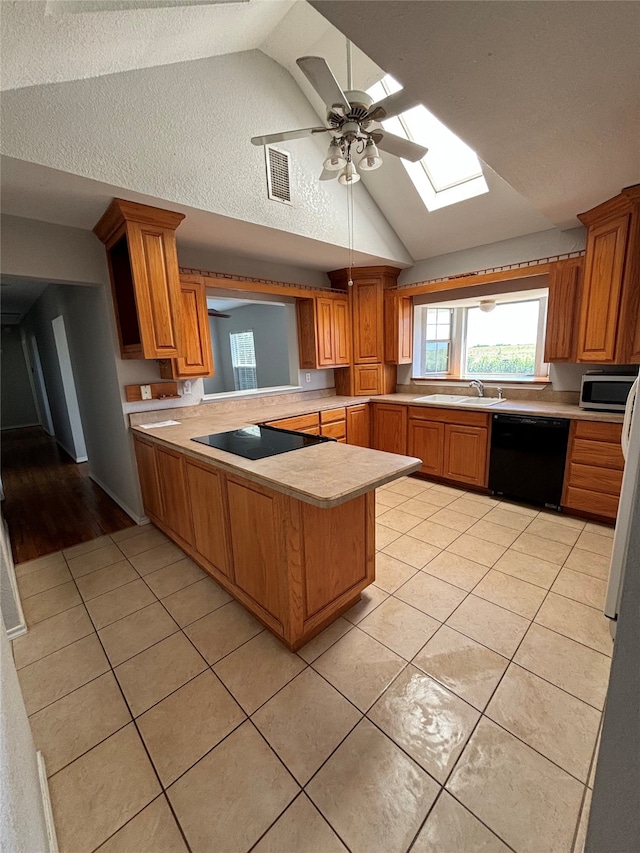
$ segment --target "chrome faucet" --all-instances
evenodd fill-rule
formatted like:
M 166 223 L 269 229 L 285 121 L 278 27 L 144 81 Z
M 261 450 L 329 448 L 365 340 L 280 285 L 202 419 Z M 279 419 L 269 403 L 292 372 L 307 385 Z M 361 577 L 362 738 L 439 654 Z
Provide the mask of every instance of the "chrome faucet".
M 469 383 L 469 387 L 477 388 L 478 395 L 480 398 L 484 397 L 484 387 L 483 383 L 479 380 L 474 379 Z

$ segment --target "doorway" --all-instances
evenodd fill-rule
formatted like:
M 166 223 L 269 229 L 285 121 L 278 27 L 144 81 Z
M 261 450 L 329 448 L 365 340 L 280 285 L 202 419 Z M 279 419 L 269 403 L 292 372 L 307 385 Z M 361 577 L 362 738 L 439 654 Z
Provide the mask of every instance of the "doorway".
M 47 434 L 52 436 L 54 431 L 50 407 L 44 377 L 40 355 L 36 338 L 32 333 L 27 336 L 23 336 L 23 345 L 32 385 L 36 407 L 41 425 Z
M 71 360 L 63 316 L 61 315 L 52 320 L 52 325 L 59 366 L 63 392 L 67 413 L 72 447 L 67 448 L 72 451 L 71 455 L 77 463 L 87 461 L 87 453 Z

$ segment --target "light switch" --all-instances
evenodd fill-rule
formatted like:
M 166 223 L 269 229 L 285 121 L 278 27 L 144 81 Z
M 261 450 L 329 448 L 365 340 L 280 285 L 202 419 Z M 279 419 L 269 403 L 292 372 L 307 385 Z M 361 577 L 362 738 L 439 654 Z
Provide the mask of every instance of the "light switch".
M 152 400 L 151 386 L 149 385 L 141 385 L 141 400 Z

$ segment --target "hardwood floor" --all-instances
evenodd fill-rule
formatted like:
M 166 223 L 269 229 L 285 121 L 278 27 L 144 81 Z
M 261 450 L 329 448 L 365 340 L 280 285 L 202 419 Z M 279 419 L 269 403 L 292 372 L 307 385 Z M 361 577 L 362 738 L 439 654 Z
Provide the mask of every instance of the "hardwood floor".
M 5 499 L 2 503 L 2 512 L 8 524 L 15 564 L 24 562 L 133 525 L 133 521 L 107 494 L 90 479 L 88 463 L 75 463 L 41 427 L 6 430 L 1 433 L 2 447 L 1 470 Z

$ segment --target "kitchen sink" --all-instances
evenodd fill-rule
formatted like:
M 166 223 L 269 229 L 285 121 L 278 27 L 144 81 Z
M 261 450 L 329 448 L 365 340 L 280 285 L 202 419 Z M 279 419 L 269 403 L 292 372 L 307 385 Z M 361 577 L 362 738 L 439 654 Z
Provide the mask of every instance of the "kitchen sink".
M 461 396 L 457 395 L 434 394 L 416 398 L 415 402 L 423 402 L 444 405 L 468 406 L 472 407 L 477 406 L 484 407 L 489 407 L 507 401 L 503 399 L 480 397 Z
M 458 403 L 470 399 L 466 396 L 439 394 L 433 394 L 417 398 L 416 397 L 416 402 L 423 402 L 447 404 Z

